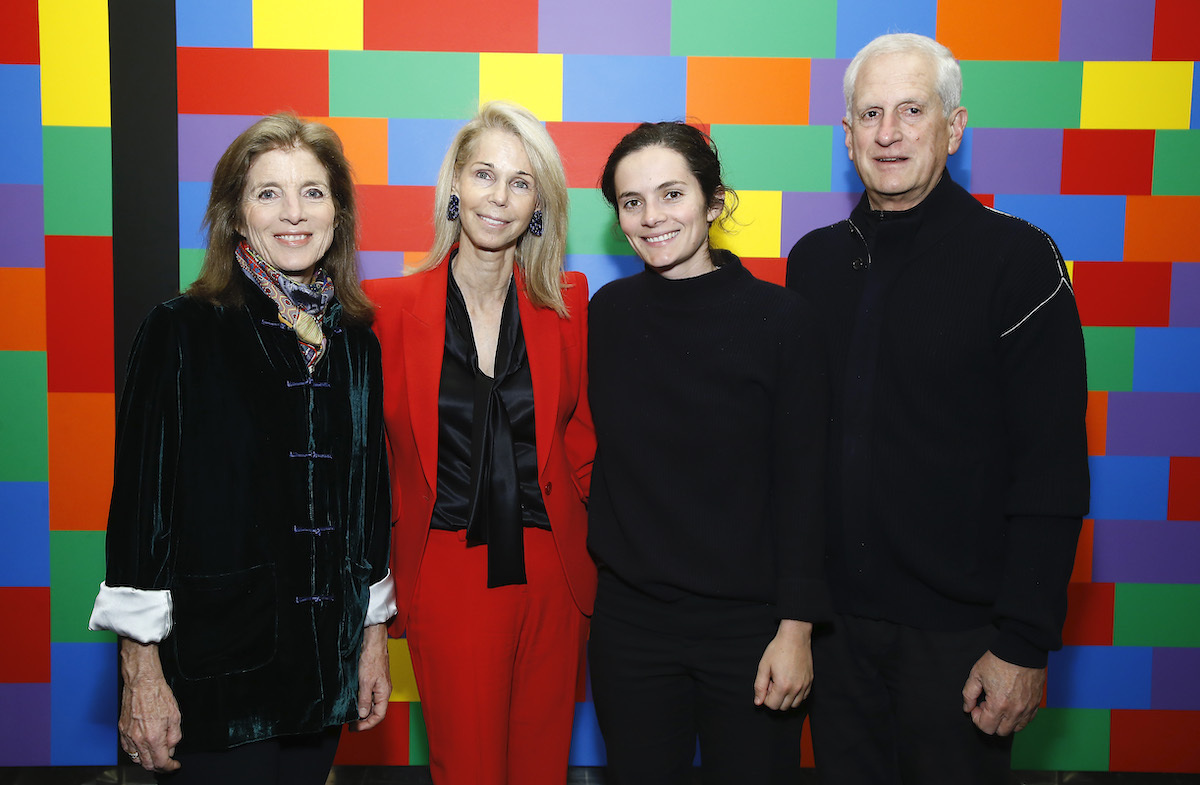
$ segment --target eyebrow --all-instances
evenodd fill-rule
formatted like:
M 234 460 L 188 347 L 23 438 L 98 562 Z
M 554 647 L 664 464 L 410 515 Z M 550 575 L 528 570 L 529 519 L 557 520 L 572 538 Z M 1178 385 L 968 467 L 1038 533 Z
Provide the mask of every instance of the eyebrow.
M 686 182 L 678 180 L 673 180 L 664 182 L 650 190 L 655 191 L 660 191 L 666 188 L 681 186 L 687 186 Z M 618 195 L 619 200 L 632 196 L 641 196 L 640 192 L 634 191 L 627 191 Z
M 494 170 L 497 168 L 493 163 L 486 161 L 479 160 L 472 163 L 472 165 L 481 165 Z M 518 175 L 530 177 L 535 177 L 532 173 L 521 170 L 516 170 Z

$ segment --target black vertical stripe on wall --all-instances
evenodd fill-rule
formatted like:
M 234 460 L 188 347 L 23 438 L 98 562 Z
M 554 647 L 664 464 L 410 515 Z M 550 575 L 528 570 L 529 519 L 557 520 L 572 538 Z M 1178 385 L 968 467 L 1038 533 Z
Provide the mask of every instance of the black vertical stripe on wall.
M 170 0 L 108 0 L 109 22 L 113 207 L 113 306 L 116 383 L 119 400 L 128 353 L 139 324 L 153 306 L 178 292 L 179 258 L 178 138 L 175 4 Z

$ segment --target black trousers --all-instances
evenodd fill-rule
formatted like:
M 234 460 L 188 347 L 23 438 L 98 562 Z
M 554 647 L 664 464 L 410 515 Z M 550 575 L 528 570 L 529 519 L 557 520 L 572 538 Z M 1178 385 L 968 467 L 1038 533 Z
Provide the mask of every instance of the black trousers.
M 804 718 L 803 709 L 781 712 L 753 705 L 753 685 L 762 653 L 777 631 L 778 622 L 769 606 L 692 597 L 665 603 L 633 590 L 602 570 L 589 644 L 592 696 L 608 757 L 607 781 L 619 785 L 672 785 L 690 782 L 697 739 L 700 745 L 702 782 L 707 785 L 753 783 L 757 785 L 794 784 L 800 775 L 800 739 Z
M 318 733 L 269 739 L 215 752 L 181 752 L 175 757 L 182 765 L 175 773 L 156 775 L 159 785 L 312 785 L 324 785 L 334 760 L 340 738 L 341 726 L 333 726 Z
M 814 687 L 810 699 L 815 763 L 822 782 L 832 785 L 1001 785 L 1009 782 L 1012 737 L 989 736 L 978 730 L 962 707 L 962 691 L 970 670 L 997 634 L 993 626 L 965 631 L 932 631 L 840 614 L 832 625 L 814 632 Z

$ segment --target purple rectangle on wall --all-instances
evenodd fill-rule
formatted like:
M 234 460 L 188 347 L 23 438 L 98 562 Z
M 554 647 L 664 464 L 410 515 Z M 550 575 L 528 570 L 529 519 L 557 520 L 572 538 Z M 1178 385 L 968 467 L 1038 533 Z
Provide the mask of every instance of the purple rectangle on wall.
M 1200 582 L 1200 564 L 1195 557 L 1200 551 L 1200 522 L 1182 521 L 1095 520 L 1094 527 L 1092 581 L 1098 583 L 1174 583 L 1183 584 Z
M 846 219 L 861 197 L 861 193 L 848 193 L 784 192 L 782 196 L 781 240 L 781 251 L 785 256 L 799 239 L 810 231 Z
M 842 120 L 845 115 L 845 104 L 842 81 L 845 70 L 849 63 L 850 59 L 813 59 L 811 65 L 810 90 L 809 125 L 835 125 L 835 137 L 839 136 Z
M 4 245 L 5 251 L 0 267 L 45 268 L 45 256 L 43 187 L 39 185 L 0 184 L 0 235 L 5 238 Z
M 1059 61 L 1111 60 L 1150 60 L 1152 52 L 1155 0 L 1062 0 L 1062 8 Z
M 210 182 L 213 170 L 222 153 L 240 133 L 261 118 L 257 116 L 229 115 L 200 115 L 180 114 L 178 130 L 179 142 L 179 177 L 180 181 Z
M 1200 671 L 1200 649 L 1192 648 L 1155 648 L 1153 652 L 1152 669 L 1151 709 L 1159 710 L 1200 711 L 1200 678 L 1196 678 Z
M 0 684 L 0 766 L 46 766 L 51 764 L 50 740 L 51 736 L 51 685 L 47 683 Z
M 607 0 L 603 3 L 592 0 L 556 0 L 538 3 L 538 51 L 545 53 L 625 55 L 670 55 L 671 0 Z
M 1179 262 L 1172 265 L 1169 326 L 1174 327 L 1200 327 L 1200 264 L 1188 262 Z
M 396 277 L 401 277 L 404 273 L 404 265 L 405 261 L 403 252 L 383 251 L 359 251 L 360 274 L 363 280 Z
M 1062 129 L 1020 129 L 976 128 L 973 135 L 971 190 L 976 193 L 1005 194 L 1059 194 L 1061 185 L 1063 134 Z
M 1178 392 L 1110 392 L 1108 399 L 1108 418 L 1106 455 L 1168 456 L 1200 456 L 1200 393 Z M 1179 362 L 1196 362 L 1195 358 L 1180 357 Z

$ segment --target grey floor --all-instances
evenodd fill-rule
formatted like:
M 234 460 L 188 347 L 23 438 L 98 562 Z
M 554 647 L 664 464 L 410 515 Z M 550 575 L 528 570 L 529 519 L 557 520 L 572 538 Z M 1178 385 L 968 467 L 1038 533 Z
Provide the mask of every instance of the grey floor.
M 154 779 L 140 768 L 124 765 L 115 768 L 87 767 L 50 767 L 0 768 L 0 785 L 152 785 Z M 1200 785 L 1200 774 L 1150 774 L 1095 772 L 1013 772 L 1011 785 Z M 331 773 L 326 785 L 433 785 L 428 768 L 415 766 L 370 767 L 338 766 Z M 605 785 L 604 773 L 602 768 L 575 767 L 568 772 L 568 785 Z M 815 785 L 817 781 L 811 770 L 805 770 L 797 785 Z M 693 782 L 699 783 L 698 775 Z

